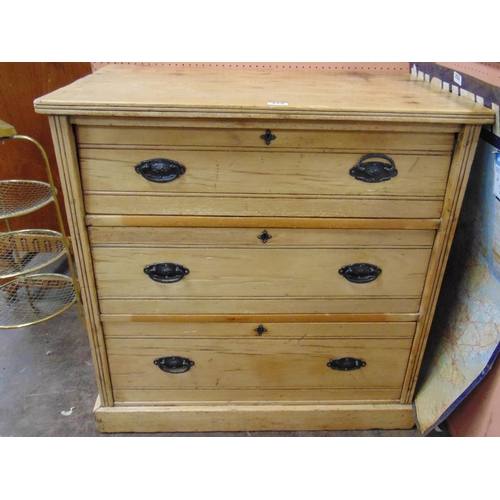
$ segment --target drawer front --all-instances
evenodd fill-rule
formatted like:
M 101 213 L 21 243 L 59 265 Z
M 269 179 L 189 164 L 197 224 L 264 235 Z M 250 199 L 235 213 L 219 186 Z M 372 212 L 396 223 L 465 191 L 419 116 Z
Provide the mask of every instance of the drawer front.
M 411 248 L 431 248 L 435 237 L 435 230 L 361 229 L 311 229 L 269 228 L 263 227 L 259 228 L 173 227 L 102 227 L 97 226 L 87 228 L 91 247 L 156 247 L 234 247 L 267 249 L 268 248 L 376 248 L 380 249 Z
M 108 338 L 106 342 L 112 382 L 114 390 L 189 389 L 201 392 L 208 390 L 235 389 L 241 390 L 272 389 L 300 390 L 307 389 L 398 389 L 402 386 L 412 339 L 299 339 L 272 339 L 257 338 L 249 340 L 219 339 L 128 339 Z M 359 367 L 349 370 L 342 369 L 355 365 Z M 199 398 L 206 397 L 200 393 Z
M 419 296 L 422 291 L 430 255 L 430 249 L 295 249 L 271 248 L 250 249 L 212 248 L 106 248 L 93 248 L 94 268 L 98 292 L 101 298 L 121 297 L 160 298 L 207 298 L 246 297 L 250 298 L 291 297 L 404 297 Z
M 272 132 L 277 137 L 267 145 L 261 137 L 266 130 L 233 128 L 203 129 L 187 129 L 81 126 L 77 130 L 82 178 L 87 213 L 96 214 L 250 216 L 355 217 L 377 217 L 436 218 L 440 216 L 454 138 L 450 133 L 415 133 L 392 131 L 295 130 L 277 129 Z
M 88 193 L 85 197 L 85 207 L 88 214 L 127 215 L 204 216 L 276 217 L 375 218 L 424 219 L 437 219 L 441 217 L 443 202 L 442 198 L 385 198 L 353 197 L 349 198 L 335 197 L 298 197 L 294 195 L 283 196 L 245 195 L 193 196 L 181 195 L 158 196 L 150 194 L 139 195 L 123 193 L 108 193 L 104 194 Z
M 394 338 L 412 338 L 414 334 L 416 325 L 412 322 L 360 323 L 325 323 L 321 322 L 303 323 L 288 323 L 284 322 L 274 323 L 256 321 L 243 323 L 197 322 L 142 322 L 114 321 L 102 321 L 105 338 L 122 338 L 165 339 L 171 338 L 202 339 L 226 338 L 247 340 L 260 338 L 265 339 L 292 339 L 319 338 L 369 338 L 373 339 Z
M 80 125 L 76 127 L 77 141 L 81 148 L 125 146 L 129 147 L 133 146 L 142 147 L 146 146 L 163 147 L 229 148 L 294 149 L 347 151 L 377 151 L 384 150 L 392 152 L 413 152 L 420 151 L 427 154 L 431 152 L 450 153 L 454 143 L 454 135 L 450 133 L 427 132 L 422 130 L 415 132 L 393 130 L 387 131 L 314 130 L 270 127 L 252 128 L 240 128 L 230 123 L 225 128 L 196 128 L 195 124 L 189 128 L 184 128 Z M 265 137 L 268 128 L 275 139 Z
M 164 150 L 81 149 L 80 154 L 81 173 L 84 190 L 93 194 L 101 192 L 150 193 L 169 195 L 191 194 L 208 195 L 234 195 L 239 194 L 270 195 L 394 196 L 419 197 L 443 197 L 450 163 L 450 156 L 412 155 L 390 155 L 398 174 L 391 178 L 383 165 L 390 165 L 389 160 L 382 158 L 369 158 L 360 163 L 360 170 L 356 166 L 364 154 L 347 154 L 276 152 L 200 151 Z M 380 164 L 382 170 L 373 169 L 373 177 L 367 176 L 365 166 L 371 163 Z M 362 181 L 379 178 L 387 179 L 379 182 Z

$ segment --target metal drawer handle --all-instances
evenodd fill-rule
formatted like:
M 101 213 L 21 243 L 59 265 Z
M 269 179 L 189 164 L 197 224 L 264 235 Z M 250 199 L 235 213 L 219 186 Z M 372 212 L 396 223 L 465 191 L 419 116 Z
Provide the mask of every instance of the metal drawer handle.
M 366 263 L 354 263 L 356 264 L 347 265 L 338 270 L 339 274 L 346 278 L 350 282 L 360 284 L 367 283 L 373 281 L 381 274 L 382 270 L 375 265 Z
M 195 363 L 190 359 L 178 356 L 167 356 L 169 357 L 164 357 L 154 360 L 154 364 L 158 366 L 162 371 L 175 374 L 187 372 Z
M 147 180 L 151 182 L 162 183 L 172 182 L 173 181 L 186 172 L 186 168 L 181 164 L 172 160 L 161 158 L 155 158 L 153 159 L 145 160 L 135 166 L 135 171 Z
M 361 181 L 371 183 L 375 183 L 387 181 L 396 176 L 398 172 L 395 167 L 395 163 L 392 158 L 384 154 L 372 153 L 373 154 L 368 154 L 359 159 L 356 165 L 350 169 L 350 175 Z M 364 161 L 372 158 L 377 158 L 387 160 L 389 164 L 378 161 Z
M 335 370 L 346 371 L 354 370 L 359 369 L 366 366 L 366 362 L 362 360 L 357 358 L 345 357 L 346 358 L 331 359 L 327 364 L 328 367 Z
M 157 263 L 149 265 L 144 268 L 144 273 L 148 275 L 150 279 L 157 282 L 164 283 L 174 283 L 179 281 L 183 279 L 185 275 L 189 274 L 189 269 L 188 269 L 181 265 L 172 263 L 164 262 L 166 263 Z

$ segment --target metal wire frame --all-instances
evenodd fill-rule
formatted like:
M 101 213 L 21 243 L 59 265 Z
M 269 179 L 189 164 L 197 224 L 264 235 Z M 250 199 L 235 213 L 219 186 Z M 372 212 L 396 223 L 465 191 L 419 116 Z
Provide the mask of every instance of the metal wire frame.
M 48 320 L 62 313 L 77 301 L 76 292 L 72 278 L 62 274 L 47 273 L 45 274 L 32 274 L 22 276 L 0 287 L 1 298 L 0 305 L 0 311 L 2 318 L 0 329 L 15 329 L 34 325 Z
M 33 212 L 49 204 L 53 201 L 52 193 L 50 184 L 45 182 L 30 180 L 0 180 L 0 220 L 3 220 L 28 214 Z
M 44 229 L 24 229 L 0 234 L 0 279 L 6 279 L 33 272 L 43 268 L 57 261 L 66 253 L 62 242 L 61 233 L 55 231 Z
M 70 244 L 65 231 L 63 218 L 59 203 L 57 199 L 57 194 L 47 154 L 41 144 L 33 138 L 25 135 L 15 133 L 15 134 L 0 137 L 0 141 L 7 140 L 24 140 L 30 142 L 36 146 L 41 154 L 45 165 L 47 178 L 52 192 L 52 200 L 55 206 L 57 218 L 60 229 L 62 243 L 66 252 L 69 269 L 75 292 L 79 312 L 82 322 L 85 323 L 81 301 L 80 289 L 73 262 L 71 257 Z M 22 328 L 40 322 L 36 321 L 20 325 L 10 326 L 7 328 Z M 52 318 L 67 310 L 67 306 L 58 312 L 44 319 L 44 321 Z M 12 231 L 8 218 L 3 219 L 6 223 L 8 232 Z M 0 329 L 4 328 L 0 325 Z

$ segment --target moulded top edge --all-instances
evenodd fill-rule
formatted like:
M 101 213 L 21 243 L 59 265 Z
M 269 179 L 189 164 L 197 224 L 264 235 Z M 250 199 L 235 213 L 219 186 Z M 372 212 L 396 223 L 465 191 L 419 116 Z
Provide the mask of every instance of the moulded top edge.
M 306 115 L 339 119 L 383 120 L 398 121 L 415 117 L 422 121 L 461 121 L 465 123 L 493 123 L 494 112 L 479 104 L 441 89 L 409 75 L 376 75 L 372 73 L 350 73 L 259 70 L 255 69 L 236 71 L 208 68 L 128 67 L 108 66 L 69 85 L 35 100 L 35 111 L 44 114 L 87 114 L 114 116 L 169 116 L 175 112 L 179 116 L 212 116 L 216 114 L 240 115 L 240 117 L 273 115 L 292 118 L 296 115 Z

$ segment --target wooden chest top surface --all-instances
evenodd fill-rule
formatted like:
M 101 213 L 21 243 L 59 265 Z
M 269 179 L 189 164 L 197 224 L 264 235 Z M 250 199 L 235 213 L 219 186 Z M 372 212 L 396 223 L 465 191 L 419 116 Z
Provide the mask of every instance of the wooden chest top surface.
M 384 75 L 365 73 L 339 73 L 326 71 L 210 68 L 148 67 L 133 66 L 127 67 L 110 65 L 69 85 L 36 100 L 35 108 L 38 113 L 51 114 L 122 116 L 197 116 L 204 117 L 225 114 L 241 117 L 279 117 L 321 119 L 402 121 L 480 123 L 492 123 L 494 112 L 481 105 L 455 95 L 410 75 Z

